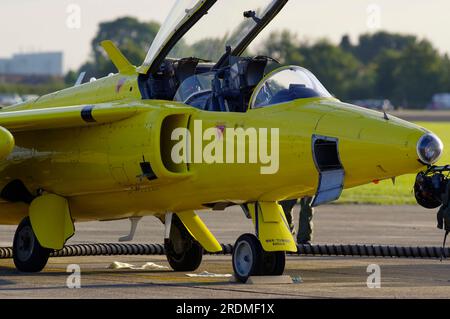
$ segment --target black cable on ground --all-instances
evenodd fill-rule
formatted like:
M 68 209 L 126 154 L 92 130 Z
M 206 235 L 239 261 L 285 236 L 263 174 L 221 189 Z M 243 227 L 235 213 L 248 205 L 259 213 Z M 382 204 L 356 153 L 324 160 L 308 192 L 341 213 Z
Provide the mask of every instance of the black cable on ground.
M 368 245 L 326 245 L 298 245 L 298 253 L 287 253 L 292 256 L 347 256 L 370 257 L 388 257 L 411 258 L 437 258 L 450 256 L 450 249 L 446 247 L 443 251 L 441 247 L 414 247 L 392 246 Z M 164 255 L 164 245 L 160 244 L 135 244 L 113 243 L 105 243 L 101 244 L 83 244 L 69 245 L 60 250 L 52 252 L 50 256 L 55 257 L 97 256 L 134 255 Z M 6 247 L 0 247 L 0 259 L 5 259 L 12 258 L 12 248 Z M 229 244 L 221 244 L 223 251 L 212 255 L 228 255 L 232 253 L 233 245 Z

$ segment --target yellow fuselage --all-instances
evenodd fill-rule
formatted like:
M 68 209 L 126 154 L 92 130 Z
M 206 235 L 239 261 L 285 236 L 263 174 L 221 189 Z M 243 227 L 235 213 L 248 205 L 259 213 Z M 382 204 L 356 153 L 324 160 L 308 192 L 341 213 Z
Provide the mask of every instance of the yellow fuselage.
M 13 179 L 20 179 L 33 194 L 40 189 L 68 198 L 72 217 L 77 221 L 118 219 L 132 216 L 155 215 L 204 208 L 207 203 L 227 202 L 241 203 L 259 201 L 275 201 L 314 195 L 318 186 L 318 173 L 312 154 L 312 135 L 318 135 L 338 138 L 340 159 L 345 171 L 345 188 L 419 171 L 424 166 L 418 160 L 416 149 L 417 140 L 426 132 L 423 128 L 390 116 L 387 121 L 381 113 L 342 103 L 332 98 L 318 98 L 304 99 L 240 113 L 208 112 L 170 101 L 139 100 L 137 84 L 133 77 L 113 76 L 91 84 L 66 90 L 8 110 L 36 109 L 49 107 L 109 102 L 119 100 L 139 105 L 137 113 L 123 120 L 105 124 L 62 129 L 26 130 L 14 134 L 16 148 L 11 155 L 1 163 L 2 171 L 0 187 L 4 187 Z M 170 162 L 171 132 L 175 127 L 185 127 L 193 134 L 195 120 L 201 120 L 203 130 L 212 127 L 223 130 L 223 139 L 227 140 L 226 128 L 279 128 L 279 170 L 274 174 L 260 174 L 261 163 L 202 163 L 174 164 Z M 0 224 L 16 224 L 27 214 L 27 204 L 4 202 L 0 212 Z M 142 161 L 150 163 L 157 179 L 151 180 L 143 176 L 140 165 Z M 118 79 L 123 85 L 117 87 Z

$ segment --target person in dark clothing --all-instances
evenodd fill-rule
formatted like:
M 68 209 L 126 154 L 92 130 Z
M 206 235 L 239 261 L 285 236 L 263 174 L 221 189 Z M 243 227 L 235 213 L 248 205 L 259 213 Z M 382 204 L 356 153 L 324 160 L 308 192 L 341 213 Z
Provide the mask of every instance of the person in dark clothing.
M 312 197 L 305 197 L 299 200 L 295 199 L 293 200 L 289 200 L 278 202 L 282 207 L 289 225 L 291 231 L 294 236 L 295 234 L 295 227 L 293 221 L 293 209 L 298 201 L 300 205 L 299 221 L 299 225 L 297 235 L 297 244 L 310 244 L 312 240 L 313 236 L 313 224 L 312 220 L 314 212 L 314 208 L 311 207 Z

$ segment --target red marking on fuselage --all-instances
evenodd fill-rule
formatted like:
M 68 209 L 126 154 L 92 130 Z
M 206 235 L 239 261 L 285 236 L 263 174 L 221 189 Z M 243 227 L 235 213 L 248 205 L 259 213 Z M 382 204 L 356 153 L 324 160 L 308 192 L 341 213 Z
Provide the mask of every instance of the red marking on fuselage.
M 216 127 L 217 129 L 219 139 L 220 138 L 222 138 L 226 127 L 225 125 L 217 125 Z
M 125 83 L 126 82 L 126 78 L 123 78 L 119 79 L 119 80 L 116 86 L 116 93 L 119 93 L 121 89 Z

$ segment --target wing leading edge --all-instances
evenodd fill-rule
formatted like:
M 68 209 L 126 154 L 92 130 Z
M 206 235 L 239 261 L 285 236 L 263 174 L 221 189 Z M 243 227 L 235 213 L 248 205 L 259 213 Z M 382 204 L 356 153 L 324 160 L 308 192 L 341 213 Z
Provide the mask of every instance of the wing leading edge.
M 105 104 L 100 104 L 60 107 L 4 112 L 0 112 L 0 126 L 12 132 L 17 132 L 35 130 L 89 126 L 109 123 L 125 119 L 131 117 L 136 114 L 141 110 L 146 108 L 138 103 L 107 103 Z

